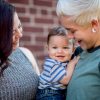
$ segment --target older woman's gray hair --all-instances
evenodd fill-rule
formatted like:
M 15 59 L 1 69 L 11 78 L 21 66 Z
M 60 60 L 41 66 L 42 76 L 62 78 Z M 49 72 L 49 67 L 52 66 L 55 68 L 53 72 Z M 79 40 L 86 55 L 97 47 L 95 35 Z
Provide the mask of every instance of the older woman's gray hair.
M 71 16 L 72 19 L 75 20 L 78 25 L 81 25 L 86 27 L 87 26 L 93 21 L 91 20 L 100 20 L 100 0 L 59 0 L 57 4 L 57 6 L 56 10 L 57 14 L 59 17 L 62 16 Z

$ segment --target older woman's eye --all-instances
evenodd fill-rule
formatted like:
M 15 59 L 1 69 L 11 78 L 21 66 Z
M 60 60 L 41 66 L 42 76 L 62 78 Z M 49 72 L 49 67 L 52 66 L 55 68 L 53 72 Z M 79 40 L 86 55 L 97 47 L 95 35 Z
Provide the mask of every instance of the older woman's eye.
M 75 30 L 74 30 L 72 31 L 71 32 L 71 33 L 75 33 Z
M 75 33 L 75 31 L 73 31 L 70 33 Z

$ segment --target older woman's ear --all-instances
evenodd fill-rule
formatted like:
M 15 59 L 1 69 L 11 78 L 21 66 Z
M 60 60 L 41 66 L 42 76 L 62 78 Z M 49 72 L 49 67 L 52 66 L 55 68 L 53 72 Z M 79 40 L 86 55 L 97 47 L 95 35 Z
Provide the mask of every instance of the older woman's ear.
M 92 32 L 95 33 L 99 30 L 98 29 L 99 24 L 97 19 L 93 19 L 91 23 L 92 28 Z

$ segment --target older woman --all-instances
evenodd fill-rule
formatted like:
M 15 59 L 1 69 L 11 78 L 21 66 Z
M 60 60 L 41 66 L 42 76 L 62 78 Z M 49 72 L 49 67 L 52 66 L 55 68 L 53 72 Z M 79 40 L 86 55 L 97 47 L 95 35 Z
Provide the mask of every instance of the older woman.
M 58 2 L 56 12 L 57 10 L 57 14 L 60 18 L 61 22 L 63 26 L 68 32 L 68 38 L 70 39 L 74 38 L 76 42 L 77 41 L 80 46 L 76 50 L 75 55 L 80 55 L 80 59 L 76 66 L 71 80 L 68 86 L 67 91 L 67 95 L 66 100 L 100 100 L 100 0 L 59 0 Z
M 19 19 L 16 11 L 14 7 L 10 4 L 2 0 L 0 0 L 0 100 L 35 100 L 35 98 L 37 90 L 39 77 L 38 77 L 37 73 L 39 73 L 39 72 L 38 68 L 33 68 L 32 64 L 27 57 L 26 52 L 26 50 L 28 54 L 32 56 L 29 56 L 33 59 L 30 59 L 34 62 L 34 66 L 37 66 L 36 62 L 35 62 L 33 57 L 28 49 L 23 48 L 19 49 L 19 40 L 22 36 L 22 28 L 21 23 Z M 24 53 L 22 52 L 23 50 L 24 52 Z

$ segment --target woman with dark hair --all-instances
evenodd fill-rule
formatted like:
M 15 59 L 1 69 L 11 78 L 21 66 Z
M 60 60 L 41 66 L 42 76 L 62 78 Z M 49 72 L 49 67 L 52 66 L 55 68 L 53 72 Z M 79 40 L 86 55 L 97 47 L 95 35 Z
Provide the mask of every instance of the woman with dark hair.
M 22 36 L 22 28 L 21 23 L 19 19 L 16 11 L 14 7 L 10 4 L 2 0 L 0 0 L 0 100 L 35 100 L 35 98 L 37 90 L 39 77 L 38 78 L 39 72 L 39 70 L 36 63 L 34 58 L 29 50 L 25 48 L 19 48 L 19 40 Z M 26 53 L 27 51 L 27 55 Z

